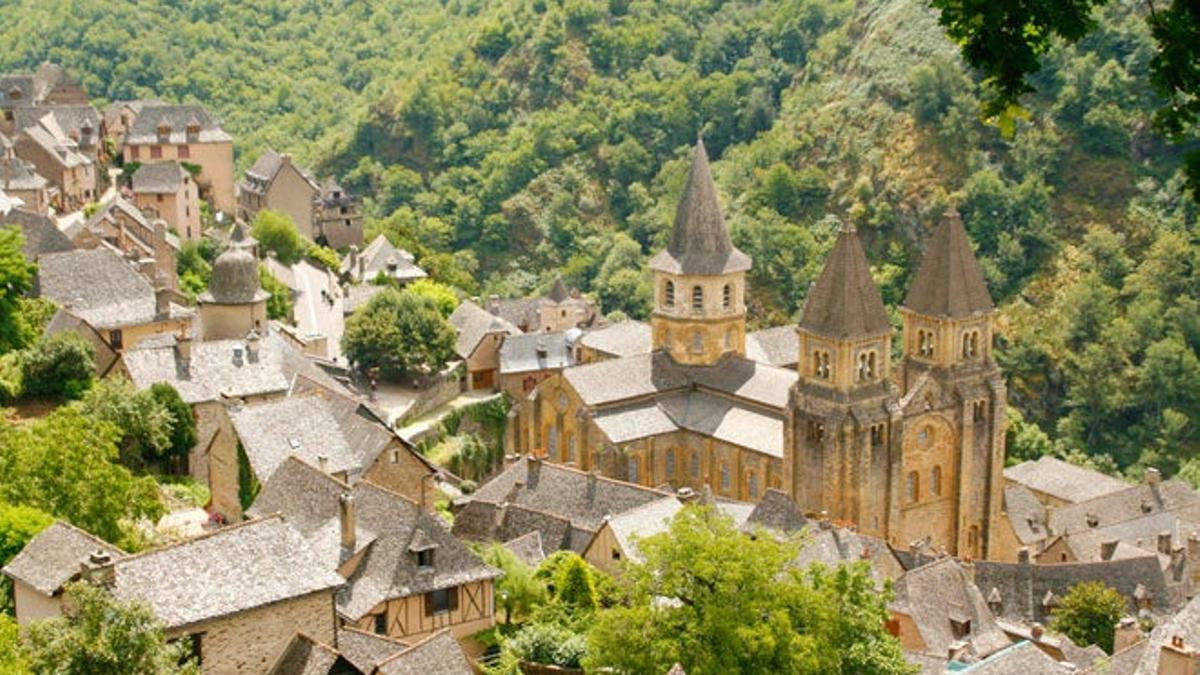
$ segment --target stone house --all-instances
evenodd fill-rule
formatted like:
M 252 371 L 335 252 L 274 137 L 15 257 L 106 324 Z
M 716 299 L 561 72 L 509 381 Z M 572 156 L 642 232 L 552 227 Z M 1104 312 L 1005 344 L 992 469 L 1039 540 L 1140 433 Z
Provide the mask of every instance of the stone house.
M 541 383 L 510 417 L 509 448 L 644 485 L 701 488 L 707 484 L 717 496 L 754 502 L 770 487 L 791 495 L 805 512 L 827 512 L 831 519 L 855 524 L 858 531 L 902 548 L 926 541 L 932 548 L 975 558 L 991 556 L 1002 526 L 1005 386 L 991 350 L 995 311 L 960 217 L 949 209 L 933 230 L 902 308 L 901 362 L 891 364 L 893 329 L 856 230 L 844 226 L 809 294 L 798 325 L 797 369 L 781 368 L 747 358 L 744 296 L 750 259 L 732 245 L 702 143 L 697 145 L 667 248 L 650 259 L 656 297 L 651 319 L 651 353 L 575 365 Z
M 340 274 L 344 283 L 358 285 L 372 284 L 381 275 L 385 275 L 401 287 L 417 280 L 428 277 L 427 273 L 414 263 L 415 257 L 407 251 L 394 247 L 382 233 L 360 251 L 356 245 L 350 245 L 348 253 L 341 259 Z
M 363 245 L 363 226 L 361 200 L 348 194 L 331 179 L 323 185 L 293 162 L 292 156 L 268 150 L 262 154 L 246 172 L 242 181 L 238 185 L 238 215 L 248 222 L 261 210 L 268 209 L 283 212 L 289 216 L 302 236 L 315 242 L 323 243 L 335 249 Z
M 906 651 L 945 657 L 964 663 L 979 661 L 1009 645 L 1010 641 L 980 591 L 972 581 L 969 571 L 952 558 L 944 558 L 910 570 L 894 583 L 895 598 L 889 608 L 891 616 L 887 626 Z
M 278 514 L 225 528 L 180 543 L 121 558 L 91 570 L 91 574 L 122 600 L 135 600 L 147 605 L 166 626 L 167 638 L 190 638 L 203 673 L 235 673 L 258 674 L 266 671 L 299 631 L 329 645 L 337 638 L 334 618 L 335 594 L 345 581 L 308 548 L 300 535 Z
M 51 194 L 52 205 L 63 213 L 79 210 L 86 204 L 95 200 L 98 194 L 98 176 L 97 163 L 81 145 L 81 141 L 71 137 L 61 125 L 55 112 L 47 112 L 32 123 L 17 130 L 13 140 L 15 156 L 32 164 L 37 174 L 46 178 L 52 191 L 58 195 Z M 86 136 L 80 136 L 81 140 L 93 142 L 91 135 L 99 132 L 89 129 Z
M 153 99 L 115 101 L 103 110 L 101 114 L 106 136 L 115 142 L 118 152 L 123 155 L 124 138 L 128 130 L 142 110 L 148 107 L 155 107 L 167 105 L 164 101 Z
M 668 496 L 608 517 L 588 544 L 581 556 L 596 568 L 613 575 L 620 572 L 622 564 L 627 561 L 640 562 L 642 557 L 636 545 L 636 541 L 667 531 L 671 520 L 683 508 L 683 504 L 676 496 Z
M 297 458 L 289 457 L 266 483 L 250 510 L 251 514 L 281 513 L 298 528 L 310 549 L 323 563 L 346 579 L 346 586 L 337 594 L 337 618 L 344 625 L 405 641 L 416 640 L 446 628 L 460 642 L 494 624 L 493 580 L 501 573 L 483 563 L 473 552 L 455 538 L 436 517 L 406 499 L 365 480 L 351 486 Z
M 499 389 L 516 399 L 522 398 L 532 392 L 542 381 L 575 363 L 576 344 L 580 335 L 579 329 L 572 329 L 564 332 L 530 333 L 505 337 L 499 352 Z
M 1131 484 L 1117 478 L 1092 470 L 1077 466 L 1051 456 L 1044 456 L 1034 460 L 1030 460 L 1004 469 L 1003 474 L 1006 485 L 1021 485 L 1029 489 L 1038 500 L 1048 508 L 1055 508 L 1090 500 L 1127 489 Z
M 117 196 L 105 203 L 85 222 L 75 224 L 67 230 L 75 246 L 82 249 L 96 249 L 104 242 L 122 253 L 128 259 L 136 261 L 141 274 L 153 280 L 159 280 L 172 291 L 178 291 L 177 260 L 180 243 L 179 237 L 168 231 L 166 222 L 160 219 L 152 219 L 131 202 Z M 182 303 L 182 296 L 175 301 Z
M 33 164 L 17 157 L 12 139 L 0 132 L 0 189 L 10 197 L 22 201 L 22 208 L 30 212 L 42 215 L 47 215 L 52 198 L 58 194 L 44 177 L 38 174 Z
M 288 397 L 230 409 L 230 415 L 234 430 L 248 460 L 250 468 L 261 483 L 265 484 L 288 457 L 296 457 L 351 485 L 367 480 L 404 497 L 424 509 L 433 512 L 439 470 L 392 430 L 370 409 L 356 400 L 325 388 L 311 387 L 300 393 L 294 388 Z
M 490 312 L 501 317 L 525 333 L 540 332 L 556 332 L 590 328 L 603 321 L 594 303 L 575 292 L 568 291 L 561 276 L 557 276 L 549 292 L 543 297 L 535 298 L 501 299 L 495 295 L 488 300 L 486 308 Z
M 43 62 L 34 73 L 15 73 L 0 75 L 0 132 L 10 132 L 14 126 L 14 119 L 21 109 L 33 106 L 50 105 L 88 105 L 89 99 L 84 89 L 59 66 L 50 62 Z
M 640 321 L 628 320 L 585 332 L 578 341 L 578 364 L 586 364 L 609 359 L 619 359 L 648 354 L 653 350 L 650 324 Z
M 123 149 L 125 162 L 156 163 L 172 161 L 200 166 L 200 171 L 195 177 L 202 199 L 210 200 L 216 210 L 235 215 L 237 206 L 234 191 L 233 139 L 201 105 L 149 105 L 142 108 L 130 125 L 125 135 Z
M 199 189 L 189 172 L 175 161 L 141 165 L 134 174 L 131 181 L 132 201 L 139 209 L 156 214 L 184 241 L 198 241 L 201 237 Z
M 14 117 L 14 133 L 29 127 L 38 126 L 47 115 L 52 116 L 59 129 L 70 139 L 76 142 L 79 151 L 98 166 L 97 181 L 97 192 L 102 191 L 108 184 L 107 176 L 98 168 L 106 166 L 110 159 L 105 148 L 103 123 L 100 112 L 85 102 L 81 104 L 68 105 L 58 104 L 46 104 L 16 109 Z
M 95 328 L 113 350 L 120 352 L 148 338 L 190 330 L 194 315 L 193 311 L 174 302 L 174 295 L 164 280 L 159 280 L 154 286 L 125 259 L 108 245 L 104 244 L 92 250 L 76 250 L 45 254 L 40 257 L 36 285 L 37 296 L 49 299 Z
M 500 362 L 500 349 L 506 337 L 522 334 L 518 328 L 503 318 L 487 311 L 468 300 L 462 302 L 448 319 L 458 333 L 455 346 L 456 355 L 465 362 L 467 369 L 467 389 L 472 390 L 493 390 L 497 388 Z
M 81 572 L 81 563 L 97 552 L 114 559 L 125 555 L 120 549 L 64 521 L 56 521 L 32 539 L 2 570 L 13 582 L 14 615 L 20 624 L 58 616 L 62 614 L 63 588 L 67 583 L 79 579 Z
M 22 207 L 10 209 L 6 212 L 0 212 L 0 226 L 19 226 L 24 238 L 23 252 L 27 260 L 35 262 L 44 255 L 70 251 L 75 248 L 72 242 L 58 227 L 54 219 L 45 215 L 26 210 Z

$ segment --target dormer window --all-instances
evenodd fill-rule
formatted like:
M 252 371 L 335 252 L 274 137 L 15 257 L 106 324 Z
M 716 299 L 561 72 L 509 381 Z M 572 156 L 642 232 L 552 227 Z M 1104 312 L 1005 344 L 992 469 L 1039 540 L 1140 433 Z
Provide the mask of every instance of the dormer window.
M 435 551 L 432 549 L 427 549 L 425 550 L 417 551 L 416 555 L 417 559 L 417 564 L 419 568 L 432 568 L 434 565 L 434 557 Z
M 158 125 L 157 130 L 157 134 L 162 137 L 170 136 L 171 130 L 171 125 L 164 123 Z

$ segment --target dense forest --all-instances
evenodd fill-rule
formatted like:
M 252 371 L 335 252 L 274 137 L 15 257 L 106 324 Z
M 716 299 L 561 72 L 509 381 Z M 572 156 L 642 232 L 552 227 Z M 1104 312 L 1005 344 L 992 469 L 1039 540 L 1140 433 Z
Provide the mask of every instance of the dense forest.
M 505 0 L 501 2 L 281 0 L 243 5 L 217 0 L 123 3 L 75 0 L 68 11 L 27 1 L 0 28 L 0 69 L 29 68 L 47 57 L 68 66 L 98 98 L 153 97 L 204 102 L 227 121 L 244 167 L 265 144 L 296 153 L 367 197 L 370 228 L 413 250 L 432 275 L 471 294 L 517 295 L 543 290 L 560 270 L 570 284 L 596 296 L 606 312 L 645 317 L 650 296 L 645 257 L 663 243 L 692 142 L 703 133 L 736 242 L 754 258 L 751 305 L 754 328 L 793 321 L 841 219 L 859 226 L 888 305 L 899 305 L 934 217 L 951 203 L 961 210 L 1001 312 L 1000 358 L 1011 383 L 1013 458 L 1055 452 L 1135 477 L 1150 465 L 1200 481 L 1200 279 L 1195 204 L 1181 193 L 1180 150 L 1154 134 L 1149 119 L 1158 105 L 1146 72 L 1154 47 L 1139 7 L 1117 3 L 1098 10 L 1100 28 L 1077 45 L 1052 48 L 1011 129 L 981 121 L 979 84 L 922 0 L 653 1 L 649 0 Z

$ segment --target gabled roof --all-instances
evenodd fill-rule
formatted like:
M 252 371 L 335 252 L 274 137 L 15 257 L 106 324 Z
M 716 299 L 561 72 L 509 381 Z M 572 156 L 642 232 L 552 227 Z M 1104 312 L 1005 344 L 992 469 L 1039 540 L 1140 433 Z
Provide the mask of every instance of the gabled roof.
M 93 163 L 92 159 L 80 151 L 78 143 L 67 134 L 60 126 L 52 113 L 48 113 L 39 119 L 36 125 L 26 127 L 19 133 L 18 137 L 23 135 L 29 138 L 42 148 L 46 155 L 63 168 L 72 168 Z
M 1160 661 L 1163 649 L 1169 649 L 1174 639 L 1180 638 L 1185 649 L 1195 649 L 1200 643 L 1200 598 L 1195 598 L 1173 617 L 1156 625 L 1151 632 L 1136 670 L 1136 675 L 1157 675 L 1170 671 L 1160 670 Z M 1117 659 L 1120 653 L 1112 658 Z
M 282 155 L 271 150 L 267 150 L 262 153 L 251 167 L 247 169 L 245 179 L 241 184 L 242 189 L 246 189 L 260 194 L 266 191 L 285 165 L 291 165 L 296 172 L 308 185 L 312 191 L 314 200 L 320 193 L 321 189 L 314 178 L 298 166 L 293 164 L 290 156 Z
M 338 587 L 344 580 L 309 551 L 300 535 L 279 516 L 275 515 L 225 528 L 204 536 L 118 560 L 115 566 L 114 595 L 124 600 L 137 600 L 145 604 L 171 629 Z
M 717 197 L 717 189 L 712 177 L 703 140 L 698 140 L 686 182 L 678 204 L 671 237 L 666 249 L 654 256 L 649 263 L 650 269 L 673 274 L 694 275 L 719 275 L 750 270 L 751 259 L 732 244 Z
M 120 549 L 74 526 L 62 521 L 56 521 L 33 538 L 26 545 L 3 569 L 4 574 L 31 587 L 46 596 L 53 596 L 69 581 L 75 578 L 81 572 L 81 563 L 90 554 L 100 549 L 114 558 L 125 555 Z
M 1035 644 L 1028 641 L 1021 641 L 998 652 L 958 672 L 974 675 L 1063 675 L 1076 672 L 1075 667 L 1054 660 Z
M 1004 469 L 1004 478 L 1011 482 L 1021 484 L 1036 492 L 1040 492 L 1069 503 L 1076 503 L 1127 489 L 1132 486 L 1124 481 L 1093 470 L 1080 467 L 1048 455 L 1034 460 L 1030 460 Z
M 993 311 L 994 306 L 958 211 L 952 208 L 944 213 L 941 221 L 929 239 L 921 264 L 914 276 L 903 305 L 908 309 L 927 316 L 951 318 L 960 318 Z
M 982 658 L 995 652 L 1009 644 L 1009 640 L 998 625 L 983 596 L 956 559 L 947 557 L 911 570 L 896 581 L 893 608 L 912 617 L 928 653 L 948 655 L 950 646 L 961 639 L 967 643 L 968 653 L 976 658 Z M 962 623 L 969 622 L 970 630 L 965 638 L 955 634 L 951 620 Z
M 37 281 L 39 295 L 52 300 L 95 327 L 107 329 L 149 323 L 157 318 L 155 295 L 149 281 L 118 255 L 103 246 L 92 250 L 75 250 L 47 254 L 40 257 Z M 173 304 L 170 312 L 173 318 L 187 316 L 191 311 Z
M 90 105 L 39 105 L 33 107 L 19 108 L 14 111 L 14 129 L 19 130 L 39 125 L 41 119 L 48 115 L 52 115 L 56 124 L 66 136 L 79 143 L 80 147 L 92 148 L 100 141 L 100 113 Z
M 47 179 L 36 172 L 36 169 L 32 163 L 17 157 L 8 158 L 0 157 L 0 188 L 12 191 L 33 191 L 45 189 L 48 185 Z
M 127 131 L 125 140 L 126 144 L 160 144 L 159 127 L 164 125 L 169 132 L 166 142 L 174 144 L 188 143 L 187 130 L 190 125 L 199 127 L 198 142 L 228 142 L 233 139 L 222 128 L 219 122 L 212 118 L 203 106 L 195 105 L 151 105 L 144 106 Z
M 508 335 L 521 335 L 520 329 L 504 319 L 487 311 L 470 301 L 463 301 L 449 317 L 450 322 L 458 332 L 455 348 L 459 357 L 466 359 L 472 355 L 486 336 L 495 333 L 502 333 Z
M 637 548 L 637 542 L 668 530 L 672 520 L 684 506 L 675 495 L 659 499 L 612 516 L 607 523 L 614 537 L 627 557 L 635 562 L 643 560 Z
M 379 664 L 376 671 L 377 675 L 473 675 L 474 671 L 459 644 L 450 633 L 447 628 L 436 633 L 410 648 Z
M 819 277 L 808 292 L 799 327 L 818 335 L 839 339 L 866 337 L 890 333 L 892 328 L 878 288 L 872 277 L 864 249 L 854 227 L 848 224 L 842 228 Z
M 267 671 L 267 675 L 331 675 L 338 672 L 347 672 L 345 662 L 341 671 L 333 670 L 341 657 L 338 651 L 327 645 L 321 643 L 302 633 L 297 633 L 280 655 L 272 667 Z
M 501 347 L 499 355 L 500 362 L 499 369 L 501 374 L 510 374 L 561 369 L 574 364 L 573 351 L 574 341 L 579 334 L 578 330 L 563 332 L 522 334 L 507 337 Z
M 903 565 L 885 541 L 855 532 L 849 529 L 834 527 L 826 522 L 819 527 L 810 529 L 808 536 L 802 540 L 801 549 L 792 563 L 798 567 L 806 567 L 813 563 L 820 563 L 828 567 L 832 567 L 864 561 L 868 563 L 872 577 L 881 587 L 886 581 L 899 578 L 904 572 Z
M 0 226 L 16 225 L 20 227 L 25 240 L 23 250 L 27 259 L 34 261 L 46 254 L 72 251 L 75 247 L 71 241 L 58 227 L 52 218 L 18 208 L 14 208 L 5 213 L 0 213 Z
M 229 416 L 253 470 L 261 481 L 268 480 L 287 457 L 295 455 L 311 465 L 319 465 L 319 457 L 324 457 L 328 463 L 327 470 L 332 473 L 356 474 L 365 468 L 367 447 L 352 443 L 342 428 L 342 421 L 333 406 L 324 398 L 313 395 L 300 395 L 261 403 L 230 410 Z M 387 430 L 380 428 L 370 448 L 376 453 L 391 437 Z
M 518 559 L 527 565 L 535 567 L 545 559 L 546 554 L 542 544 L 540 531 L 534 530 L 505 542 L 504 546 L 510 550 Z
M 93 347 L 94 353 L 94 363 L 96 372 L 100 377 L 104 377 L 119 358 L 119 355 L 95 328 L 66 309 L 59 307 L 44 331 L 47 336 L 54 335 L 61 332 L 72 332 L 81 337 Z
M 794 325 L 785 325 L 756 331 L 746 335 L 746 357 L 751 360 L 779 367 L 792 368 L 798 363 L 799 337 Z
M 384 235 L 380 234 L 360 252 L 347 254 L 341 261 L 340 272 L 359 282 L 368 283 L 374 280 L 380 272 L 387 272 L 399 282 L 411 281 L 427 277 L 427 273 L 415 264 L 415 257 L 409 252 L 394 246 Z M 389 266 L 395 270 L 388 272 Z
M 1200 495 L 1184 482 L 1172 478 L 1155 485 L 1145 484 L 1128 486 L 1123 490 L 1106 494 L 1089 500 L 1061 507 L 1052 511 L 1049 516 L 1049 528 L 1056 534 L 1074 533 L 1097 527 L 1103 527 L 1143 517 L 1158 512 L 1200 508 Z
M 774 488 L 768 488 L 764 493 L 762 498 L 754 508 L 743 527 L 745 531 L 753 532 L 758 526 L 781 534 L 788 535 L 798 532 L 809 525 L 808 519 L 804 517 L 795 503 L 786 493 Z
M 361 672 L 369 675 L 375 672 L 376 665 L 409 648 L 409 645 L 384 635 L 366 632 L 351 626 L 338 627 L 337 634 L 338 650 L 345 659 Z
M 652 335 L 650 325 L 645 322 L 634 320 L 627 320 L 598 329 L 585 332 L 579 342 L 584 346 L 610 356 L 620 358 L 649 354 L 652 350 Z
M 1015 535 L 1022 545 L 1030 545 L 1047 539 L 1050 535 L 1046 521 L 1046 509 L 1024 485 L 1011 485 L 1004 488 L 1004 506 Z
M 142 164 L 132 177 L 132 189 L 135 193 L 158 194 L 176 194 L 184 180 L 188 178 L 189 174 L 178 162 L 171 162 Z

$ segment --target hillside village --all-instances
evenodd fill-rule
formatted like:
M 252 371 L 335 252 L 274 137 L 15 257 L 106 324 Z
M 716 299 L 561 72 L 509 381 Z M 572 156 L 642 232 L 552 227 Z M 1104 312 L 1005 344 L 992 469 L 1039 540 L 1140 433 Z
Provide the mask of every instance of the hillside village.
M 894 330 L 857 229 L 843 223 L 796 323 L 749 330 L 748 276 L 756 262 L 731 241 L 703 139 L 696 140 L 667 246 L 649 260 L 654 307 L 649 322 L 610 316 L 560 276 L 543 296 L 517 298 L 453 296 L 436 322 L 451 331 L 446 355 L 426 368 L 393 366 L 394 355 L 373 356 L 357 342 L 364 319 L 399 298 L 436 296 L 437 284 L 412 253 L 382 234 L 367 236 L 360 196 L 271 149 L 237 172 L 233 137 L 204 106 L 138 99 L 96 107 L 68 72 L 48 62 L 34 72 L 0 75 L 0 224 L 20 232 L 24 258 L 37 269 L 28 296 L 50 303 L 38 341 L 66 340 L 90 355 L 95 382 L 124 381 L 137 393 L 168 384 L 190 411 L 196 435 L 184 454 L 154 467 L 130 467 L 200 486 L 205 498 L 144 520 L 139 550 L 58 517 L 4 564 L 15 621 L 22 626 L 72 613 L 71 589 L 81 583 L 149 609 L 170 641 L 184 641 L 201 673 L 306 674 L 474 673 L 498 666 L 516 613 L 514 578 L 584 562 L 589 587 L 611 587 L 649 556 L 641 543 L 670 535 L 680 514 L 702 512 L 732 527 L 727 536 L 795 545 L 790 568 L 853 566 L 888 600 L 881 633 L 919 673 L 1028 673 L 1193 674 L 1200 660 L 1200 493 L 1151 467 L 1138 485 L 1052 457 L 1006 463 L 1007 381 L 992 352 L 998 313 L 958 211 L 949 207 L 932 222 Z M 1078 644 L 1050 627 L 1075 588 L 1092 581 L 1118 594 L 1125 608 L 1102 644 Z M 53 407 L 16 397 L 10 425 L 36 425 Z M 521 673 L 582 672 L 580 663 L 543 663 L 524 653 Z M 271 221 L 286 223 L 305 250 L 284 251 Z M 196 281 L 198 251 L 207 251 L 206 278 Z

